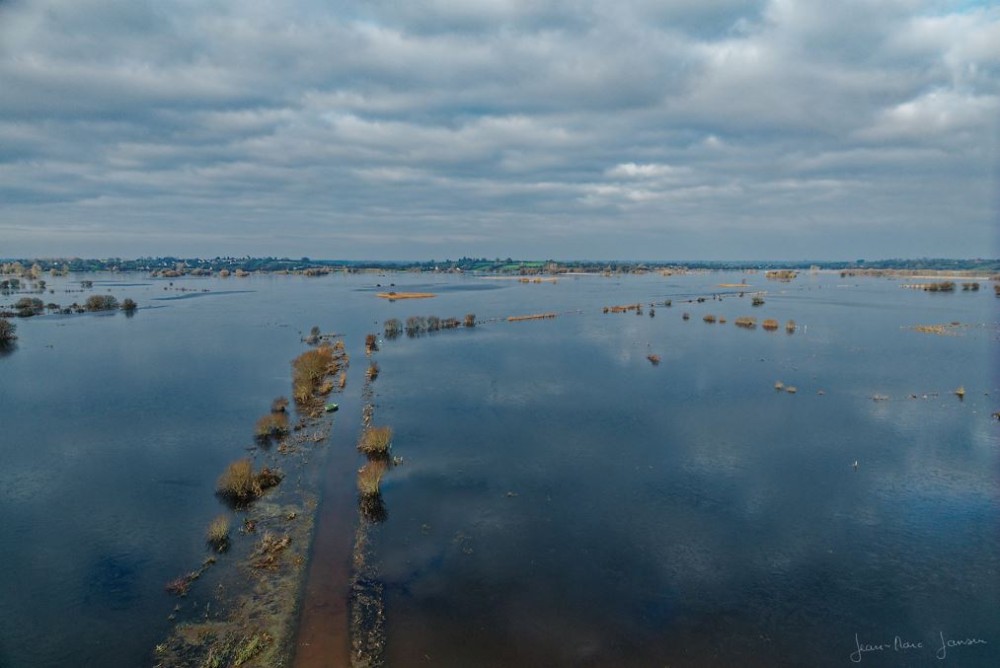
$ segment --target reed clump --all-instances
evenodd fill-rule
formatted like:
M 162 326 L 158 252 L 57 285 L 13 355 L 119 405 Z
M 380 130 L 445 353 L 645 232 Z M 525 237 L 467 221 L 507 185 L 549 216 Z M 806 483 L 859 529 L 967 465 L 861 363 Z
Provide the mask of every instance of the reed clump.
M 342 340 L 337 342 L 332 346 L 324 344 L 303 353 L 293 361 L 293 398 L 299 408 L 311 413 L 317 413 L 322 396 L 333 390 L 333 383 L 327 381 L 327 377 L 337 373 L 349 363 L 349 358 L 345 352 Z
M 648 354 L 647 358 L 653 366 L 658 366 L 661 362 L 661 357 L 656 354 Z
M 230 542 L 230 518 L 226 515 L 219 515 L 210 523 L 206 532 L 206 542 L 216 551 L 222 553 L 228 549 Z
M 764 320 L 762 324 L 763 329 L 767 331 L 775 331 L 779 328 L 779 324 L 777 320 L 768 318 Z
M 978 291 L 980 288 L 980 284 L 977 282 L 962 282 L 962 291 Z
M 772 280 L 777 280 L 785 282 L 791 281 L 797 277 L 798 272 L 791 270 L 770 270 L 765 273 L 765 278 Z
M 476 321 L 476 317 L 474 313 L 469 313 L 465 315 L 463 323 L 465 327 L 475 327 Z M 1000 294 L 1000 291 L 997 292 Z
M 372 362 L 366 371 L 366 377 L 369 382 L 372 382 L 376 380 L 380 372 L 380 368 L 377 362 Z
M 289 400 L 283 396 L 279 396 L 272 401 L 271 408 L 271 413 L 285 413 L 288 405 L 289 405 Z
M 0 318 L 0 346 L 7 345 L 17 339 L 16 333 L 16 325 L 5 318 Z
M 791 334 L 795 332 L 797 328 L 797 323 L 793 320 L 788 320 L 785 325 L 785 329 L 787 333 Z
M 951 281 L 945 281 L 941 282 L 937 282 L 924 284 L 921 286 L 924 291 L 931 292 L 953 292 L 955 289 L 955 283 Z
M 752 306 L 756 307 L 763 305 L 765 301 L 762 294 L 757 294 L 752 297 Z
M 370 458 L 380 458 L 384 459 L 388 457 L 390 450 L 393 433 L 392 428 L 388 426 L 382 426 L 378 427 L 368 427 L 364 429 L 359 439 L 358 446 L 358 450 Z
M 734 324 L 739 327 L 749 329 L 756 329 L 756 319 L 751 317 L 742 316 L 734 319 Z
M 357 484 L 360 495 L 364 498 L 377 497 L 380 493 L 380 483 L 388 467 L 387 461 L 379 459 L 369 461 L 358 471 Z
M 703 321 L 707 323 L 712 324 L 716 323 L 716 316 L 712 314 L 705 314 L 707 315 L 703 316 Z
M 960 385 L 959 387 L 954 390 L 954 394 L 960 398 L 961 399 L 963 399 L 966 393 L 964 386 Z
M 370 333 L 366 335 L 365 342 L 365 347 L 366 355 L 370 355 L 375 352 L 379 350 L 377 339 L 377 337 L 374 333 Z
M 217 494 L 224 499 L 238 506 L 247 505 L 261 496 L 263 492 L 279 484 L 282 479 L 282 474 L 267 467 L 263 468 L 255 474 L 251 461 L 245 458 L 230 463 L 217 482 Z

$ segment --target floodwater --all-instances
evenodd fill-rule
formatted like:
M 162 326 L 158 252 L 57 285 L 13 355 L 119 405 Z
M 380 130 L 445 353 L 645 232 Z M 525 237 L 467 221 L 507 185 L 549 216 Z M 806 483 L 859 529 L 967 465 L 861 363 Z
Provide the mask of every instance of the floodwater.
M 791 283 L 766 282 L 762 275 L 705 273 L 684 276 L 566 277 L 553 284 L 420 275 L 174 279 L 174 285 L 211 292 L 172 292 L 167 281 L 103 275 L 94 288 L 140 302 L 136 316 L 51 316 L 18 321 L 19 346 L 0 360 L 0 525 L 6 529 L 0 548 L 0 666 L 151 665 L 153 645 L 167 634 L 174 601 L 163 592 L 163 583 L 197 566 L 205 555 L 203 528 L 223 507 L 213 496 L 215 479 L 228 462 L 253 448 L 252 424 L 275 396 L 289 393 L 289 361 L 303 349 L 298 337 L 312 326 L 344 334 L 354 367 L 329 445 L 339 456 L 317 459 L 320 486 L 327 487 L 310 572 L 344 572 L 343 544 L 323 532 L 343 532 L 359 520 L 342 521 L 352 495 L 330 493 L 330 478 L 353 484 L 344 471 L 359 428 L 364 335 L 389 317 L 478 315 L 478 326 L 382 342 L 374 421 L 394 428 L 393 454 L 403 459 L 382 481 L 387 520 L 369 527 L 366 574 L 384 600 L 384 660 L 388 666 L 553 666 L 996 665 L 1000 652 L 1000 425 L 990 414 L 1000 409 L 998 304 L 991 291 L 932 294 L 900 288 L 903 281 L 804 274 Z M 393 289 L 437 292 L 436 298 L 388 303 L 372 294 L 392 281 Z M 324 635 L 310 591 L 347 591 L 333 581 L 307 587 L 308 633 Z M 779 319 L 778 332 L 735 328 L 737 316 Z M 60 295 L 74 280 L 57 279 L 45 301 L 68 302 L 86 295 Z M 946 337 L 913 331 L 912 325 L 959 323 Z M 643 302 L 643 315 L 602 313 L 602 306 Z M 342 638 L 347 614 L 333 605 L 330 635 Z M 555 319 L 507 322 L 506 316 L 556 311 Z M 749 282 L 744 298 L 719 283 Z M 753 290 L 768 290 L 763 307 L 750 306 Z M 727 318 L 725 325 L 704 323 L 708 313 Z M 795 394 L 773 389 L 776 381 L 798 388 Z

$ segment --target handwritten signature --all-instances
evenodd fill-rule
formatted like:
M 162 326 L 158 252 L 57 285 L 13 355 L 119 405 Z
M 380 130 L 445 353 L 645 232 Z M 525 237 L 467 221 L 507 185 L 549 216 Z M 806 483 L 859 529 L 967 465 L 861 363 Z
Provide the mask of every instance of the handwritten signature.
M 855 634 L 856 649 L 850 655 L 850 660 L 854 663 L 861 663 L 865 654 L 876 652 L 884 652 L 888 651 L 901 652 L 924 650 L 924 641 L 914 641 L 905 639 L 897 635 L 891 642 L 884 642 L 870 643 L 861 641 L 858 634 Z M 954 639 L 946 637 L 943 632 L 939 631 L 939 644 L 935 643 L 936 650 L 935 655 L 938 660 L 945 660 L 948 656 L 949 649 L 983 645 L 989 644 L 984 638 L 970 637 Z

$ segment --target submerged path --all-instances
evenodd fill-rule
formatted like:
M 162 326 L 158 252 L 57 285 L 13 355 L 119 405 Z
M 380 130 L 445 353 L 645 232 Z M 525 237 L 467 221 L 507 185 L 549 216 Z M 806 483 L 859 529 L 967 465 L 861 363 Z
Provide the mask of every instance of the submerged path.
M 327 462 L 320 505 L 317 511 L 314 538 L 303 596 L 298 631 L 295 645 L 294 668 L 340 668 L 350 666 L 349 609 L 349 595 L 352 570 L 351 557 L 357 520 L 356 495 L 353 479 L 357 456 L 352 447 L 333 447 Z

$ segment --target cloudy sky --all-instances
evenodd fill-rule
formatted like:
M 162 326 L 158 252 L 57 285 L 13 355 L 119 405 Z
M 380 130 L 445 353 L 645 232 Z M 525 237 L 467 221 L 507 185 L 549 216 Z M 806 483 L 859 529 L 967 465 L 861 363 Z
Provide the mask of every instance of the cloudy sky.
M 488 257 L 642 259 L 847 259 L 889 257 L 997 257 L 1000 202 L 1000 3 L 903 0 L 363 0 L 0 0 L 0 256 L 272 255 L 356 259 Z

